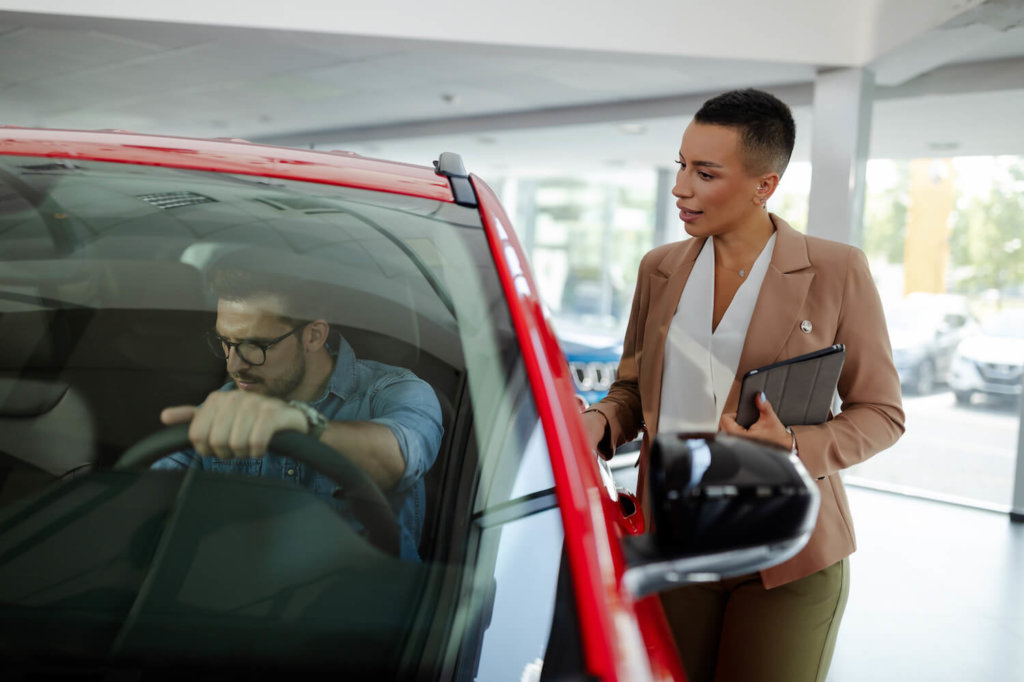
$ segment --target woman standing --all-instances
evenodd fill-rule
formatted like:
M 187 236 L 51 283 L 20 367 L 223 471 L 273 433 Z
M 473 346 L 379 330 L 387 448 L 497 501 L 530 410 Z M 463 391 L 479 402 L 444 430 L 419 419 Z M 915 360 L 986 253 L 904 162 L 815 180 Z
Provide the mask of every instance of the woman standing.
M 818 486 L 822 500 L 816 527 L 806 547 L 792 559 L 760 573 L 664 592 L 662 600 L 690 682 L 808 682 L 825 680 L 849 589 L 848 556 L 856 549 L 850 510 L 838 472 L 892 445 L 904 432 L 904 414 L 881 303 L 863 252 L 851 246 L 802 235 L 764 207 L 788 164 L 795 140 L 795 125 L 788 107 L 772 95 L 758 90 L 729 91 L 705 102 L 683 134 L 673 195 L 690 239 L 654 248 L 641 263 L 618 376 L 607 397 L 582 414 L 590 444 L 605 457 L 644 430 L 637 492 L 647 516 L 650 511 L 645 489 L 649 447 L 657 431 L 725 431 L 793 447 Z M 759 419 L 746 430 L 735 422 L 741 376 L 749 370 L 837 343 L 846 344 L 846 359 L 838 384 L 842 412 L 819 425 L 782 425 L 768 402 L 758 399 Z

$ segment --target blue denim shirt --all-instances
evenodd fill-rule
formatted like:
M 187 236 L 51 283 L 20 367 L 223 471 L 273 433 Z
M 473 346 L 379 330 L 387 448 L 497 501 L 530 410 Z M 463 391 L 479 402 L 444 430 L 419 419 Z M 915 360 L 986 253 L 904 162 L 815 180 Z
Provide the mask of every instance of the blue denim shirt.
M 370 421 L 388 426 L 398 440 L 406 465 L 402 477 L 393 488 L 385 493 L 394 510 L 400 531 L 402 559 L 419 560 L 418 548 L 425 512 L 425 488 L 423 477 L 435 462 L 443 433 L 441 410 L 433 388 L 408 370 L 373 361 L 357 359 L 348 343 L 342 338 L 337 355 L 334 369 L 322 396 L 312 404 L 331 421 Z M 263 458 L 222 460 L 212 456 L 200 456 L 194 449 L 168 455 L 152 466 L 157 469 L 199 468 L 205 470 L 265 477 L 296 482 L 328 501 L 345 514 L 347 504 L 331 497 L 338 486 L 328 477 L 293 459 L 268 453 Z M 219 390 L 235 390 L 234 382 L 230 382 Z

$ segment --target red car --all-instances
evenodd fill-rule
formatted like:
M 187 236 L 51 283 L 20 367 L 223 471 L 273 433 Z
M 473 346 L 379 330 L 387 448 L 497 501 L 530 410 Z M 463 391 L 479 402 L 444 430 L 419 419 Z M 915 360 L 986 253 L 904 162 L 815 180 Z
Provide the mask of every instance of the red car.
M 116 133 L 4 128 L 0 137 L 0 675 L 131 674 L 134 679 L 256 677 L 395 680 L 680 680 L 684 677 L 656 592 L 711 575 L 737 575 L 785 560 L 804 544 L 816 517 L 817 494 L 795 457 L 762 444 L 710 434 L 662 434 L 652 446 L 653 532 L 644 531 L 633 497 L 616 491 L 606 467 L 586 447 L 567 363 L 544 316 L 523 250 L 495 194 L 452 153 L 425 167 L 221 139 L 206 141 Z M 335 450 L 298 433 L 277 433 L 269 449 L 323 472 L 351 502 L 344 514 L 310 488 L 274 479 L 199 470 L 152 470 L 148 464 L 189 445 L 186 427 L 163 427 L 158 416 L 165 405 L 198 404 L 225 383 L 225 360 L 206 346 L 218 306 L 206 276 L 223 262 L 243 262 L 258 274 L 299 278 L 313 286 L 331 329 L 359 358 L 409 370 L 435 391 L 445 430 L 435 461 L 421 476 L 426 503 L 415 561 L 396 554 L 394 500 Z

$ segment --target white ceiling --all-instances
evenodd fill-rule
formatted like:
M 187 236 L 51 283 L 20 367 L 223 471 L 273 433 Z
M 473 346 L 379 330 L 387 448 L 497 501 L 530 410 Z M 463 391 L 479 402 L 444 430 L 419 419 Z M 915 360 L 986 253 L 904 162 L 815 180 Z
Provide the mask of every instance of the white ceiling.
M 228 2 L 185 0 L 157 11 L 147 3 L 119 1 L 72 3 L 67 0 L 0 1 L 0 123 L 27 126 L 127 129 L 142 132 L 203 137 L 233 137 L 315 148 L 343 148 L 369 155 L 428 164 L 442 149 L 461 152 L 471 170 L 482 175 L 567 170 L 647 169 L 671 163 L 682 127 L 707 95 L 734 87 L 756 86 L 775 91 L 793 106 L 800 132 L 796 158 L 807 158 L 814 78 L 821 69 L 864 66 L 877 77 L 871 155 L 889 157 L 1024 153 L 1024 0 L 864 0 L 860 3 L 778 0 L 775 7 L 751 1 L 714 3 L 715 9 L 677 0 L 636 0 L 627 11 L 608 0 L 519 0 L 515 17 L 491 10 L 489 14 L 460 15 L 467 3 L 412 4 L 406 0 L 377 0 L 375 13 L 330 13 L 314 0 L 292 0 L 288 15 L 265 0 L 249 0 L 240 19 L 222 11 Z M 532 24 L 523 21 L 522 7 L 538 12 Z M 552 6 L 572 11 L 552 14 Z

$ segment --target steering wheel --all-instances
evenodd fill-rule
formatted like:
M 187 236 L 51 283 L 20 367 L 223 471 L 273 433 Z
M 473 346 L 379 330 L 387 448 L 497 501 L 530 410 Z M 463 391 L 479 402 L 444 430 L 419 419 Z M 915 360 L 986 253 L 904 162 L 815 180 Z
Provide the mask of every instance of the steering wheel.
M 399 527 L 392 508 L 380 488 L 367 473 L 342 454 L 319 441 L 297 431 L 281 431 L 272 436 L 268 449 L 293 458 L 310 466 L 341 487 L 334 495 L 347 499 L 351 504 L 353 516 L 366 528 L 368 539 L 379 549 L 397 557 L 399 553 Z M 147 467 L 166 455 L 192 447 L 188 434 L 189 424 L 179 424 L 156 431 L 133 445 L 121 455 L 113 465 L 113 470 L 124 470 Z

